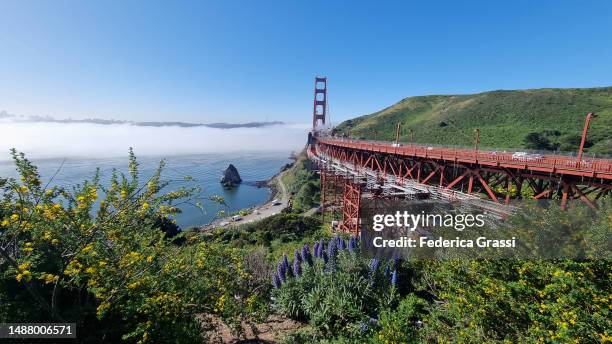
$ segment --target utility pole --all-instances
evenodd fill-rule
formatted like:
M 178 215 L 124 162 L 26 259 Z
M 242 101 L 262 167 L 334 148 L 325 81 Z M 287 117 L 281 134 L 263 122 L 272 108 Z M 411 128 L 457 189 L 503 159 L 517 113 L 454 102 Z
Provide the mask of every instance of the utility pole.
M 477 128 L 475 130 L 475 148 L 474 146 L 475 151 L 478 151 L 480 140 L 480 130 L 481 129 Z
M 396 132 L 396 138 L 395 143 L 398 144 L 399 142 L 400 130 L 401 126 L 401 122 L 398 122 Z
M 596 117 L 595 113 L 589 112 L 586 116 L 585 122 L 584 126 L 580 145 L 578 153 L 578 160 L 582 162 L 582 157 L 584 148 L 584 144 L 585 144 L 589 127 L 591 119 L 595 117 Z

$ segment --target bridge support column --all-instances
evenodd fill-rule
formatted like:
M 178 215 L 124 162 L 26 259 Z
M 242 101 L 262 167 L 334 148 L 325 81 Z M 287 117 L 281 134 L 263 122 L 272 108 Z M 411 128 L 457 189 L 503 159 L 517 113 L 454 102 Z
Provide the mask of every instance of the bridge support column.
M 343 220 L 340 227 L 342 231 L 358 236 L 360 232 L 360 218 L 361 196 L 361 189 L 360 185 L 346 178 L 344 185 L 343 210 Z

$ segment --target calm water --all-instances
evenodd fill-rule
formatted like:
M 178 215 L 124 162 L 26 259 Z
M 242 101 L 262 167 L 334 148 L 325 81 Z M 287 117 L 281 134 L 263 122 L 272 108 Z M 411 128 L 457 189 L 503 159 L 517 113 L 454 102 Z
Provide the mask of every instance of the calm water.
M 182 213 L 177 216 L 177 223 L 183 228 L 195 225 L 203 225 L 213 220 L 219 210 L 223 209 L 230 212 L 257 205 L 266 201 L 269 196 L 269 189 L 250 186 L 248 182 L 265 180 L 277 173 L 282 166 L 290 161 L 287 154 L 279 153 L 260 153 L 244 155 L 238 153 L 221 155 L 215 154 L 205 154 L 182 156 L 175 156 L 166 158 L 166 167 L 163 174 L 163 179 L 172 181 L 166 191 L 174 190 L 182 186 L 202 186 L 203 194 L 199 196 L 204 205 L 205 213 L 193 206 L 182 206 Z M 54 159 L 34 160 L 45 183 L 61 168 L 53 180 L 51 185 L 70 186 L 93 177 L 98 166 L 101 171 L 101 181 L 104 185 L 108 185 L 113 168 L 126 173 L 128 161 L 126 157 L 122 158 L 88 159 L 84 158 L 73 158 L 64 160 L 63 165 L 61 159 Z M 248 183 L 228 191 L 220 186 L 219 180 L 223 171 L 230 163 L 234 164 L 240 173 L 242 180 Z M 141 181 L 145 181 L 153 173 L 159 162 L 160 157 L 139 157 L 138 161 L 140 165 Z M 13 163 L 8 161 L 0 161 L 0 177 L 15 177 L 16 173 Z M 224 197 L 228 207 L 224 208 L 205 199 L 212 195 L 220 195 Z M 195 181 L 187 182 L 183 181 L 185 176 L 192 176 Z

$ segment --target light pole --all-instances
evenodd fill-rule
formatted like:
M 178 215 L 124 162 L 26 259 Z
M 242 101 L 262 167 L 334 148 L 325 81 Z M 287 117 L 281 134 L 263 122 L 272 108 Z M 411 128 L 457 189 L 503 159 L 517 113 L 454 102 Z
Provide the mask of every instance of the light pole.
M 477 128 L 475 130 L 475 148 L 474 146 L 475 151 L 478 151 L 480 140 L 480 130 L 481 129 Z
M 586 141 L 588 131 L 591 119 L 595 117 L 596 117 L 595 113 L 590 112 L 588 113 L 587 113 L 584 126 L 580 145 L 578 153 L 578 160 L 581 161 L 582 159 L 583 152 L 584 148 L 584 145 Z
M 410 145 L 413 145 L 413 131 L 410 127 L 409 129 L 410 139 Z
M 395 139 L 396 146 L 399 142 L 400 130 L 401 126 L 401 122 L 398 122 L 396 132 L 396 141 Z

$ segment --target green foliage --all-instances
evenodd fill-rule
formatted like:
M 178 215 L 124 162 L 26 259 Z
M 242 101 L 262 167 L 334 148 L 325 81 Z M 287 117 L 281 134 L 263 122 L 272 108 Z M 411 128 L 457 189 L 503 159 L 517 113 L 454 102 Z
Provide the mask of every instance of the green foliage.
M 274 306 L 277 311 L 285 315 L 299 319 L 306 319 L 315 331 L 317 336 L 323 338 L 331 338 L 341 334 L 349 337 L 357 337 L 363 331 L 361 323 L 366 323 L 381 310 L 396 302 L 397 290 L 391 284 L 390 270 L 392 262 L 381 263 L 377 270 L 370 274 L 369 268 L 370 260 L 342 249 L 337 256 L 326 263 L 322 258 L 316 258 L 312 266 L 302 262 L 302 275 L 297 277 L 289 278 L 272 294 L 275 298 Z
M 481 148 L 489 147 L 495 150 L 529 147 L 531 140 L 523 141 L 529 133 L 537 133 L 548 138 L 553 146 L 543 149 L 550 149 L 558 142 L 561 150 L 575 151 L 579 145 L 575 143 L 575 135 L 581 136 L 586 112 L 595 112 L 599 115 L 591 123 L 588 140 L 593 144 L 586 151 L 597 154 L 612 154 L 612 133 L 609 129 L 612 125 L 612 86 L 602 88 L 568 89 L 542 89 L 507 91 L 495 91 L 469 95 L 434 95 L 407 98 L 387 108 L 373 114 L 352 119 L 342 123 L 335 129 L 340 133 L 351 131 L 351 136 L 371 139 L 375 137 L 390 141 L 395 139 L 396 126 L 398 122 L 402 123 L 401 141 L 407 142 L 409 138 L 407 128 L 413 129 L 415 143 L 473 146 L 473 129 L 480 128 L 481 134 Z M 559 135 L 545 135 L 546 131 L 552 132 L 557 131 Z
M 551 241 L 569 242 L 581 252 L 566 253 L 586 256 L 584 260 L 498 259 L 416 259 L 402 262 L 398 269 L 398 287 L 391 287 L 385 263 L 392 269 L 394 264 L 382 262 L 374 274 L 368 273 L 369 260 L 361 255 L 351 255 L 342 251 L 332 267 L 317 258 L 313 267 L 302 264 L 303 272 L 299 278 L 290 278 L 274 291 L 276 310 L 284 314 L 308 321 L 310 327 L 285 338 L 286 343 L 408 343 L 453 342 L 481 343 L 524 342 L 532 343 L 607 342 L 611 340 L 612 266 L 610 258 L 610 236 L 612 232 L 612 208 L 609 203 L 602 203 L 597 214 L 586 207 L 575 207 L 563 212 L 556 207 L 540 208 L 531 206 L 511 216 L 504 225 L 518 232 L 543 238 L 552 236 Z M 588 227 L 587 235 L 575 239 L 572 228 Z
M 284 173 L 283 180 L 288 192 L 292 195 L 292 209 L 297 212 L 302 212 L 319 205 L 320 199 L 320 183 L 319 178 L 312 163 L 307 157 L 304 151 L 297 157 L 297 159 L 291 168 Z
M 198 192 L 198 188 L 185 188 L 165 193 L 161 191 L 168 184 L 160 179 L 163 163 L 150 179 L 143 182 L 139 181 L 138 164 L 134 155 L 130 150 L 128 176 L 114 171 L 109 187 L 101 186 L 97 173 L 94 178 L 68 189 L 57 187 L 47 188 L 42 183 L 35 166 L 22 155 L 12 152 L 20 180 L 9 179 L 4 186 L 0 203 L 0 299 L 0 322 L 65 321 L 76 322 L 84 341 L 101 339 L 112 342 L 191 342 L 201 340 L 202 324 L 197 314 L 215 315 L 234 325 L 253 302 L 253 294 L 246 281 L 251 277 L 243 267 L 242 257 L 238 252 L 215 243 L 202 242 L 193 237 L 182 246 L 172 242 L 181 237 L 171 219 L 178 210 L 176 206 Z
M 530 149 L 537 150 L 547 150 L 554 151 L 559 147 L 559 143 L 551 141 L 551 137 L 555 138 L 559 135 L 559 131 L 555 131 L 556 135 L 549 135 L 545 132 L 533 132 L 528 134 L 525 138 L 524 143 L 525 147 Z
M 373 342 L 386 344 L 397 343 L 417 343 L 418 320 L 422 318 L 425 313 L 425 308 L 428 303 L 414 294 L 410 294 L 403 298 L 396 309 L 384 309 L 380 315 L 379 329 L 377 333 L 373 338 Z
M 287 243 L 298 243 L 304 238 L 312 236 L 318 231 L 321 224 L 318 219 L 311 217 L 304 217 L 297 214 L 289 213 L 280 213 L 255 222 L 232 227 L 220 228 L 215 229 L 211 234 L 211 238 L 220 242 L 234 247 L 243 248 L 262 246 L 270 248 Z

